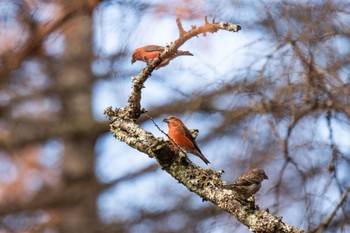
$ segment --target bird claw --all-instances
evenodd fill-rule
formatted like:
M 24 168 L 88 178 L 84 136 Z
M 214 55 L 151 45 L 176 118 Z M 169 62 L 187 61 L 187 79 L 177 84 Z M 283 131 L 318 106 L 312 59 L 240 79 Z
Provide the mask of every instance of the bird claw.
M 249 201 L 240 197 L 235 197 L 235 201 L 236 200 L 240 203 L 245 206 L 248 206 L 249 205 Z

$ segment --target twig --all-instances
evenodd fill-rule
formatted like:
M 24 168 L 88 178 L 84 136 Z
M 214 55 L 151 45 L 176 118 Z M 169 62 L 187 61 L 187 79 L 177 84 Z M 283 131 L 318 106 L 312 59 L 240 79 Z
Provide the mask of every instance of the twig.
M 170 139 L 167 133 L 164 132 L 154 120 L 152 117 L 145 112 L 142 114 L 144 115 L 150 119 L 159 131 Z
M 343 204 L 347 198 L 349 193 L 350 193 L 350 187 L 348 187 L 346 191 L 342 196 L 340 201 L 329 216 L 315 229 L 310 231 L 310 233 L 319 233 L 323 232 L 326 227 L 327 227 L 334 217 L 339 209 Z
M 208 25 L 209 24 L 207 16 L 205 16 L 204 21 L 205 21 L 205 25 Z M 213 22 L 214 24 L 214 21 Z
M 179 31 L 179 37 L 181 37 L 187 32 L 183 29 L 182 24 L 180 20 L 178 16 L 176 19 L 177 26 Z

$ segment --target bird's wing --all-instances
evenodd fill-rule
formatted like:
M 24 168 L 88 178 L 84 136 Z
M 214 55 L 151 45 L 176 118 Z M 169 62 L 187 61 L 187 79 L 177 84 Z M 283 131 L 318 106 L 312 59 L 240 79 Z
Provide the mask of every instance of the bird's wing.
M 182 126 L 183 127 L 183 131 L 186 137 L 190 138 L 190 139 L 194 140 L 194 139 L 191 133 L 187 128 L 188 127 Z
M 254 182 L 254 180 L 242 179 L 238 179 L 232 184 L 235 186 L 248 186 L 253 184 L 257 182 Z
M 183 126 L 184 132 L 186 137 L 189 138 L 192 143 L 197 150 L 201 153 L 202 153 L 197 144 L 194 138 L 191 133 L 187 128 L 186 126 Z

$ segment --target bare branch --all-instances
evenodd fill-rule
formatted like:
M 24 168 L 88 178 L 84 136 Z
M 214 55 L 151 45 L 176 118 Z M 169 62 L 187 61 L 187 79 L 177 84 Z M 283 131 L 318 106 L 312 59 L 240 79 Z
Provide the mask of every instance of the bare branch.
M 180 37 L 168 46 L 166 46 L 165 50 L 160 54 L 158 58 L 153 59 L 151 63 L 145 68 L 137 76 L 133 76 L 132 79 L 133 85 L 131 94 L 128 101 L 129 103 L 129 110 L 128 110 L 130 118 L 136 119 L 142 114 L 140 102 L 141 98 L 141 91 L 144 86 L 144 84 L 153 71 L 164 59 L 172 56 L 178 49 L 181 46 L 188 40 L 203 33 L 208 32 L 214 33 L 221 29 L 233 32 L 237 32 L 242 29 L 240 25 L 226 22 L 220 22 L 218 23 L 207 23 L 203 26 L 193 28 L 187 32 L 181 35 L 182 31 L 180 29 Z M 182 27 L 180 20 L 177 20 L 178 24 Z
M 324 228 L 325 230 L 329 224 L 332 220 L 337 212 L 346 200 L 350 191 L 350 187 L 348 187 L 348 189 L 343 194 L 339 202 L 330 215 L 315 229 L 310 231 L 310 233 L 319 233 L 324 232 Z

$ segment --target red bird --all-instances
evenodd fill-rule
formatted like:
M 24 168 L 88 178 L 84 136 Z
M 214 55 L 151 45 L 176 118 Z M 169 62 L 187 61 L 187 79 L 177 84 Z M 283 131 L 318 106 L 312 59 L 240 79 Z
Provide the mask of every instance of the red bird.
M 147 63 L 158 56 L 158 55 L 164 51 L 164 47 L 156 45 L 149 45 L 139 48 L 137 48 L 132 54 L 132 60 L 131 62 L 132 64 L 138 60 L 143 61 Z M 188 55 L 189 56 L 193 56 L 193 54 L 188 51 L 184 51 L 178 50 L 178 51 L 174 53 L 171 57 L 165 59 L 154 69 L 159 69 L 159 68 L 167 65 L 170 61 L 178 56 Z
M 170 116 L 162 120 L 167 123 L 168 123 L 168 135 L 172 144 L 176 147 L 178 147 L 177 146 L 186 150 L 186 152 L 189 152 L 197 156 L 203 160 L 206 164 L 210 163 L 205 157 L 200 150 L 198 146 L 190 132 L 187 128 L 179 118 L 175 116 Z
M 249 198 L 251 196 L 259 191 L 261 187 L 261 184 L 264 179 L 268 179 L 268 177 L 264 171 L 265 170 L 255 168 L 241 175 L 233 184 L 229 185 L 224 185 L 223 188 L 228 189 L 230 189 L 236 191 L 239 195 L 239 200 L 245 200 Z

